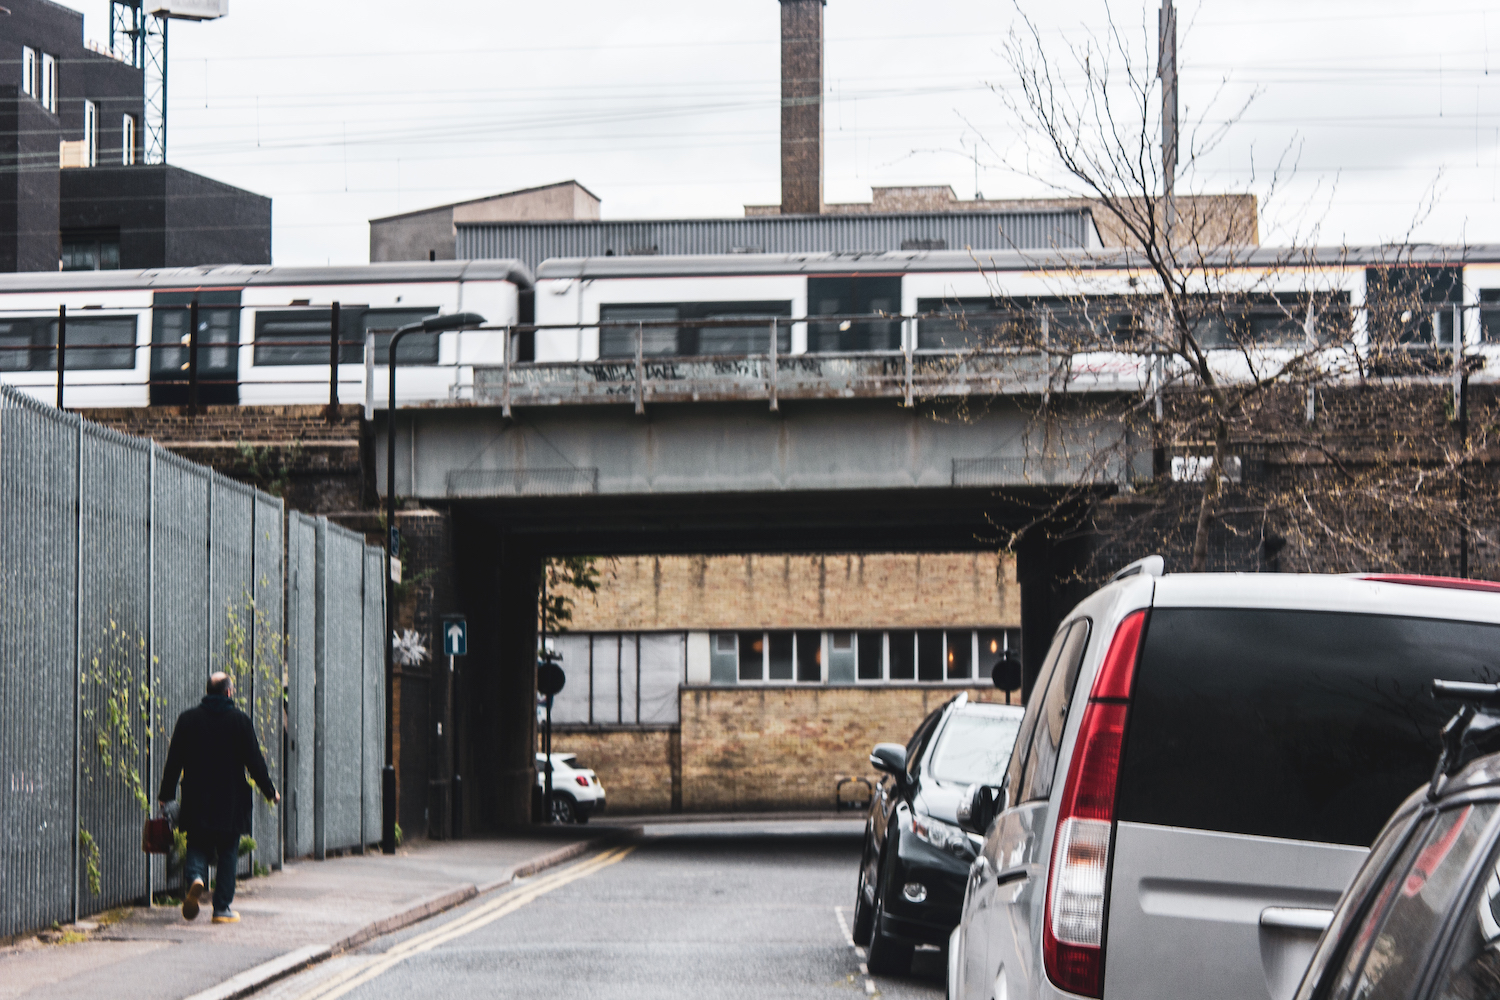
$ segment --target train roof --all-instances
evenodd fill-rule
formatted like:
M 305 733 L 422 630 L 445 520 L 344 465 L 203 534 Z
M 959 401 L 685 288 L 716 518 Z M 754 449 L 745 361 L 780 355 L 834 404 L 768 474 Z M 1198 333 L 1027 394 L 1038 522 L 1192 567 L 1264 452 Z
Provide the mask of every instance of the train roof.
M 128 290 L 145 288 L 158 290 L 268 286 L 296 286 L 475 281 L 508 281 L 523 289 L 532 289 L 535 280 L 529 268 L 515 260 L 436 261 L 394 262 L 317 267 L 230 265 L 134 270 L 71 271 L 0 274 L 0 293 Z
M 537 267 L 536 279 L 611 278 L 646 278 L 680 276 L 731 276 L 809 274 L 896 274 L 930 272 L 1058 270 L 1146 269 L 1149 265 L 1141 252 L 1127 249 L 1075 250 L 875 251 L 795 254 L 645 255 L 546 259 Z M 1302 267 L 1448 265 L 1500 262 L 1500 244 L 1452 245 L 1419 244 L 1360 247 L 1283 248 L 1271 247 L 1228 248 L 1203 254 L 1206 267 Z

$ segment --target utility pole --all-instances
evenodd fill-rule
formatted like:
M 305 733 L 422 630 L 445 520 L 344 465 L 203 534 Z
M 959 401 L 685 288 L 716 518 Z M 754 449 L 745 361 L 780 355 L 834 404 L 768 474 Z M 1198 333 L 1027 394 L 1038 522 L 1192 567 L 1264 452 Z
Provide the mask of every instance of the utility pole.
M 1165 0 L 1159 12 L 1159 43 L 1158 76 L 1161 81 L 1162 99 L 1162 161 L 1164 208 L 1164 224 L 1167 246 L 1171 248 L 1176 220 L 1174 185 L 1178 150 L 1178 93 L 1176 13 L 1173 0 Z

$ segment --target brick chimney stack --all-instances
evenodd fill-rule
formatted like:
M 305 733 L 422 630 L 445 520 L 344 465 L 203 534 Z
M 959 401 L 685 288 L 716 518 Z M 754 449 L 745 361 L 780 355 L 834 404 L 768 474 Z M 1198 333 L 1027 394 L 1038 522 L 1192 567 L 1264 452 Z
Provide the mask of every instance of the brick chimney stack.
M 823 9 L 827 0 L 780 0 L 782 31 L 781 62 L 781 214 L 821 214 L 823 207 L 823 100 Z

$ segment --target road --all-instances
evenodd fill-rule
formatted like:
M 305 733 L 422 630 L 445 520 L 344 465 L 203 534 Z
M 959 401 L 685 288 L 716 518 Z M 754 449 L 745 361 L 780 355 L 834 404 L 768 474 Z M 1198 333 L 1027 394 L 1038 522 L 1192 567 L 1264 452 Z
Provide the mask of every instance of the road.
M 256 993 L 257 1000 L 391 1000 L 498 997 L 703 998 L 848 998 L 875 993 L 888 998 L 934 998 L 943 996 L 942 955 L 935 950 L 918 952 L 911 977 L 868 977 L 862 970 L 863 951 L 854 948 L 846 935 L 860 846 L 861 821 L 677 824 L 648 827 L 645 838 L 541 874 Z

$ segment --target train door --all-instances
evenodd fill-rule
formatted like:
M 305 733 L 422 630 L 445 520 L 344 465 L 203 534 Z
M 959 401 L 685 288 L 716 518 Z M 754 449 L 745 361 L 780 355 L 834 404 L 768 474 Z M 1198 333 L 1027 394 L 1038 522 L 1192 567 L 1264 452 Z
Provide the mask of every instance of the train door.
M 901 277 L 897 275 L 845 275 L 829 277 L 809 277 L 808 282 L 808 315 L 858 315 L 876 313 L 899 314 L 901 309 Z M 901 349 L 901 321 L 845 321 L 809 323 L 808 352 L 845 352 L 896 351 Z
M 154 294 L 150 401 L 152 405 L 184 405 L 189 402 L 190 328 L 191 302 L 198 301 L 198 402 L 203 405 L 237 404 L 239 399 L 238 384 L 238 366 L 241 294 L 239 290 L 213 290 L 190 292 L 159 292 Z

